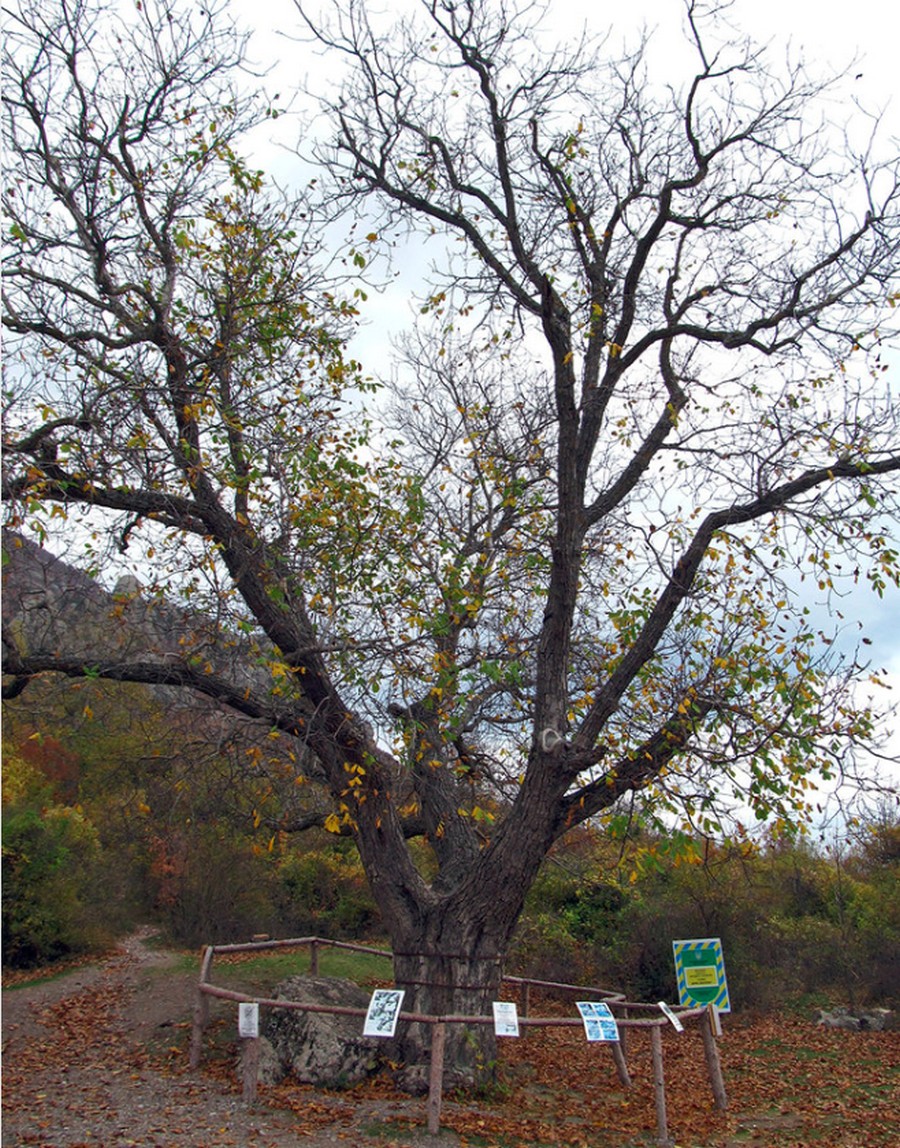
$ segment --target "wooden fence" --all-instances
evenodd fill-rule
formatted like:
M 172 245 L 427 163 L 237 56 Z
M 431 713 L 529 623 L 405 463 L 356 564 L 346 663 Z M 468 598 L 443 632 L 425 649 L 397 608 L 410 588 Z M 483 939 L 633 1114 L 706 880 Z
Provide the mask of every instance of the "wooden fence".
M 608 1043 L 620 1083 L 625 1087 L 632 1087 L 626 1057 L 629 1033 L 647 1031 L 650 1036 L 658 1146 L 668 1148 L 674 1143 L 668 1135 L 662 1037 L 662 1029 L 670 1023 L 657 1004 L 627 1001 L 621 993 L 601 988 L 515 977 L 503 977 L 504 983 L 518 987 L 520 999 L 520 1028 L 582 1027 L 580 1017 L 533 1017 L 529 1015 L 531 988 L 599 997 L 614 1013 L 621 1040 Z M 302 947 L 310 949 L 310 974 L 318 975 L 320 948 L 324 946 L 380 955 L 390 960 L 392 953 L 378 948 L 314 937 L 268 940 L 206 947 L 202 955 L 193 1016 L 190 1050 L 190 1068 L 197 1069 L 202 1059 L 204 1031 L 208 1023 L 210 998 L 240 1003 L 254 1003 L 263 1008 L 295 1010 L 365 1017 L 365 1009 L 263 998 L 216 986 L 210 979 L 214 956 L 222 954 Z M 461 1024 L 470 1027 L 495 1024 L 492 1016 L 432 1015 L 401 1011 L 398 1020 L 433 1025 L 427 1117 L 428 1133 L 439 1133 L 442 1098 L 445 1036 L 448 1025 Z M 710 1084 L 716 1106 L 723 1111 L 728 1104 L 716 1042 L 719 1026 L 717 1011 L 711 1006 L 672 1010 L 680 1023 L 696 1021 L 699 1027 Z M 243 1041 L 243 1095 L 247 1104 L 255 1100 L 259 1053 L 258 1038 Z

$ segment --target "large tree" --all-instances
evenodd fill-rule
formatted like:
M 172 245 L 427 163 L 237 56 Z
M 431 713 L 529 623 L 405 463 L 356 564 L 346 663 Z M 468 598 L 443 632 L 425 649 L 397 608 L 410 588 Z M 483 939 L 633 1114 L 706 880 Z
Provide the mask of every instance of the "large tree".
M 128 28 L 77 0 L 26 8 L 13 24 L 5 101 L 11 154 L 4 319 L 15 349 L 8 376 L 4 492 L 12 522 L 48 531 L 53 516 L 75 515 L 90 528 L 89 559 L 98 566 L 108 538 L 217 623 L 178 649 L 69 651 L 4 640 L 8 689 L 50 672 L 182 685 L 266 724 L 298 762 L 313 761 L 334 802 L 326 827 L 353 834 L 391 938 L 407 1005 L 435 1013 L 487 1012 L 526 893 L 553 842 L 590 817 L 617 829 L 643 809 L 669 828 L 719 832 L 727 810 L 796 822 L 817 771 L 836 773 L 873 721 L 847 694 L 856 663 L 831 660 L 796 595 L 803 569 L 827 590 L 843 569 L 881 590 L 899 578 L 887 525 L 895 519 L 900 430 L 878 352 L 888 328 L 898 244 L 897 158 L 856 153 L 816 110 L 831 90 L 796 68 L 778 73 L 749 45 L 715 47 L 715 19 L 684 11 L 697 67 L 681 88 L 653 85 L 642 46 L 625 58 L 589 46 L 547 52 L 528 8 L 477 0 L 423 2 L 417 21 L 378 31 L 355 0 L 337 6 L 333 23 L 299 15 L 347 72 L 340 98 L 329 105 L 334 146 L 320 146 L 320 212 L 358 212 L 360 237 L 343 264 L 352 270 L 408 232 L 433 236 L 437 269 L 378 419 L 394 433 L 374 434 L 363 413 L 369 384 L 342 344 L 354 308 L 322 271 L 323 216 L 277 196 L 237 156 L 238 137 L 255 115 L 237 80 L 238 45 L 219 12 L 192 19 L 173 6 L 145 4 Z M 486 1063 L 484 1048 L 456 1038 L 451 1055 L 459 1070 Z M 429 1036 L 411 1028 L 404 1036 L 413 1083 Z M 431 860 L 407 846 L 414 834 L 428 839 Z

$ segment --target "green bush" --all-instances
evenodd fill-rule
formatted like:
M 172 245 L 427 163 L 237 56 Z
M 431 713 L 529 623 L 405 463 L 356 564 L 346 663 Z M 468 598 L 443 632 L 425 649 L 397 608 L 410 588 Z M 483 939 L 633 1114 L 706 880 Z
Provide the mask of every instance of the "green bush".
M 564 918 L 555 913 L 530 912 L 523 917 L 516 932 L 508 957 L 506 971 L 512 974 L 550 981 L 568 983 L 590 983 L 592 979 L 593 963 L 586 948 L 568 929 Z
M 608 855 L 600 835 L 592 851 L 583 842 L 572 856 L 562 851 L 538 876 L 515 940 L 514 958 L 521 971 L 550 979 L 580 980 L 623 989 L 632 999 L 653 1000 L 676 997 L 672 940 L 716 936 L 722 940 L 733 1007 L 779 1007 L 794 997 L 825 994 L 851 1006 L 870 1002 L 893 1003 L 900 997 L 900 966 L 895 958 L 900 945 L 900 852 L 896 824 L 888 819 L 837 854 L 803 841 L 772 840 L 760 851 L 702 841 L 695 852 L 704 863 L 676 862 L 650 840 L 650 863 L 641 867 Z
M 339 845 L 301 852 L 297 849 L 288 853 L 277 862 L 277 893 L 280 920 L 286 933 L 293 935 L 318 935 L 334 939 L 355 939 L 371 936 L 381 931 L 380 915 L 367 883 L 362 865 L 355 851 L 346 850 Z
M 101 852 L 96 828 L 76 809 L 57 805 L 42 809 L 26 802 L 10 806 L 4 810 L 2 836 L 2 963 L 15 967 L 30 968 L 91 948 L 98 942 L 99 905 L 90 898 Z
M 579 940 L 606 947 L 616 946 L 620 936 L 621 914 L 627 903 L 626 895 L 617 885 L 602 882 L 580 883 L 576 889 L 574 898 L 563 910 L 569 930 Z
M 544 865 L 529 893 L 524 914 L 518 925 L 508 960 L 508 969 L 516 974 L 569 983 L 607 983 L 611 969 L 617 967 L 622 942 L 620 916 L 627 903 L 627 894 L 614 883 L 598 879 L 591 871 L 591 856 L 566 857 L 567 865 L 559 865 L 552 859 Z

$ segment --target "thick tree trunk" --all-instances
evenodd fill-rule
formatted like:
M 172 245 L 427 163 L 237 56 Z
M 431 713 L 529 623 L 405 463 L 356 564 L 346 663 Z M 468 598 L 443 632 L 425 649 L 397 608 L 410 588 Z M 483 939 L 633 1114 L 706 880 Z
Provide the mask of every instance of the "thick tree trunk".
M 458 914 L 434 913 L 417 934 L 408 933 L 394 940 L 394 970 L 396 986 L 405 990 L 403 1010 L 433 1016 L 466 1016 L 491 1017 L 491 1002 L 498 999 L 502 974 L 502 959 L 510 930 L 494 922 L 489 932 L 461 919 Z M 495 1071 L 496 1045 L 492 1024 L 469 1025 L 451 1024 L 447 1026 L 444 1054 L 444 1087 L 470 1087 L 490 1079 Z M 397 1030 L 397 1055 L 401 1065 L 397 1080 L 406 1091 L 422 1093 L 428 1090 L 431 1042 L 434 1025 L 404 1021 Z
M 490 843 L 479 849 L 476 837 L 469 840 L 443 785 L 432 784 L 421 791 L 438 806 L 444 831 L 434 846 L 439 864 L 438 876 L 429 885 L 413 865 L 394 806 L 389 801 L 390 787 L 387 766 L 378 774 L 374 752 L 366 760 L 357 808 L 356 842 L 393 947 L 395 984 L 406 992 L 402 1010 L 432 1017 L 471 1016 L 491 1023 L 448 1024 L 444 1049 L 444 1086 L 468 1087 L 491 1079 L 497 1058 L 491 1004 L 499 998 L 504 959 L 528 890 L 553 837 L 552 810 L 566 782 L 524 785 L 528 799 L 517 804 L 518 815 L 502 825 Z M 398 1083 L 411 1092 L 428 1090 L 433 1023 L 401 1022 L 397 1035 L 395 1056 L 402 1064 Z

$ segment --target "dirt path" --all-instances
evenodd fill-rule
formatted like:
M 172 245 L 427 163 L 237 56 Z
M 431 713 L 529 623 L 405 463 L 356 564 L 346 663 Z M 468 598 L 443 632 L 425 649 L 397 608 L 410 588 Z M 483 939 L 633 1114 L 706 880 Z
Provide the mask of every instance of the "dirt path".
M 196 975 L 173 970 L 177 957 L 149 946 L 149 930 L 143 930 L 124 941 L 117 953 L 95 965 L 78 969 L 46 984 L 3 990 L 3 1107 L 2 1144 L 11 1148 L 120 1148 L 225 1148 L 232 1145 L 259 1148 L 326 1148 L 363 1144 L 415 1148 L 424 1141 L 419 1129 L 407 1136 L 371 1138 L 363 1129 L 375 1116 L 337 1098 L 314 1094 L 291 1109 L 268 1104 L 263 1097 L 250 1109 L 242 1102 L 236 1072 L 232 1080 L 208 1072 L 190 1073 L 185 1065 L 185 1049 Z M 438 1138 L 441 1146 L 460 1143 L 451 1132 Z

